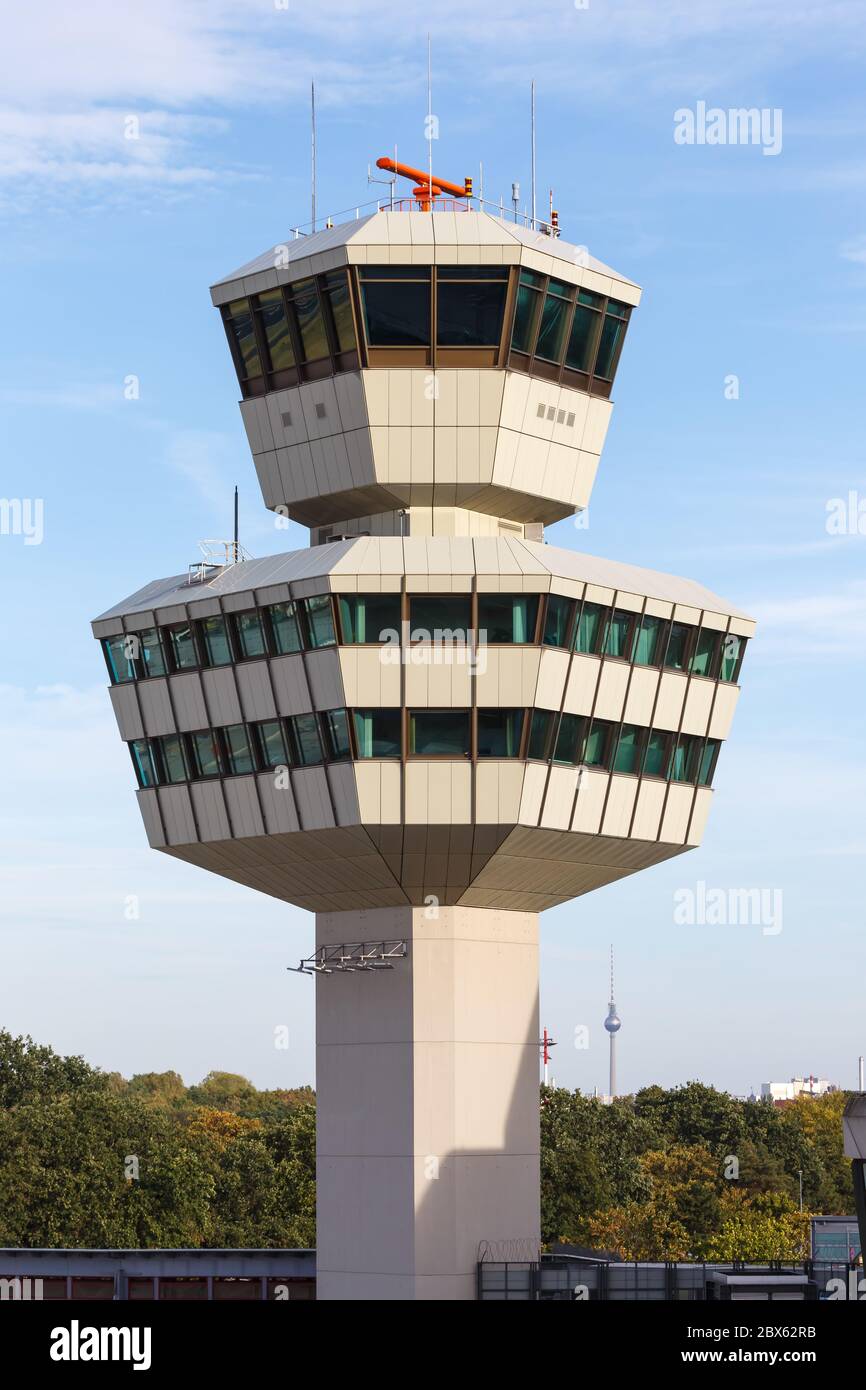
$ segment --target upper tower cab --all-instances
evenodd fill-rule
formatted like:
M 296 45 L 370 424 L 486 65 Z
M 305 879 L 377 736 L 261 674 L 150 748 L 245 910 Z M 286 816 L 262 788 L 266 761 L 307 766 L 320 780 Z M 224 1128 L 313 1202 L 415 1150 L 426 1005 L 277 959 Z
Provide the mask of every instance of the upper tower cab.
M 384 211 L 274 247 L 212 288 L 213 303 L 221 309 L 243 396 L 241 410 L 266 505 L 312 528 L 314 543 L 357 534 L 507 534 L 539 539 L 541 527 L 587 507 L 610 417 L 612 388 L 632 309 L 639 303 L 640 288 L 573 244 L 485 213 L 470 211 Z

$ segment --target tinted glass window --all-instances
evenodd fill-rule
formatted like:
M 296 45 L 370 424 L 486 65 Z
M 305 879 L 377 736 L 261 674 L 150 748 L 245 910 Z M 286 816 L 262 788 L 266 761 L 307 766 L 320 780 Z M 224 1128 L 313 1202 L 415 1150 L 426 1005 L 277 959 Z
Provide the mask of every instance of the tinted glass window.
M 477 752 L 479 757 L 507 758 L 519 756 L 524 713 L 523 709 L 500 709 L 477 710 Z
M 583 754 L 583 761 L 589 766 L 606 766 L 608 761 L 611 725 L 605 721 L 594 720 L 586 741 Z
M 276 289 L 259 294 L 258 301 L 262 331 L 267 345 L 270 370 L 277 371 L 293 367 L 296 361 L 294 347 L 291 335 L 282 290 Z
M 665 656 L 665 666 L 670 669 L 683 670 L 685 665 L 690 634 L 690 628 L 683 624 L 672 623 Z
M 518 288 L 511 347 L 516 351 L 527 354 L 531 353 L 537 320 L 542 298 L 539 292 L 521 283 Z
M 574 370 L 589 372 L 591 368 L 597 335 L 602 319 L 600 314 L 579 303 L 575 309 L 565 360 L 568 367 Z
M 234 345 L 240 374 L 243 380 L 263 374 L 255 335 L 252 314 L 248 300 L 239 300 L 229 303 L 229 315 L 226 321 L 228 330 Z
M 332 645 L 336 642 L 330 596 L 325 595 L 313 597 L 304 601 L 309 645 L 313 648 L 319 648 Z
M 543 641 L 547 645 L 565 648 L 568 644 L 569 632 L 574 606 L 574 601 L 558 594 L 549 594 L 547 601 Z
M 401 628 L 401 600 L 399 594 L 380 594 L 376 595 L 341 595 L 339 600 L 342 636 L 344 643 L 379 643 L 387 641 L 399 642 Z
M 171 783 L 178 783 L 188 779 L 188 771 L 183 742 L 181 736 L 164 736 L 161 741 L 161 749 L 164 773 L 167 781 Z
M 465 641 L 471 624 L 471 606 L 469 596 L 456 594 L 444 596 L 413 595 L 410 599 L 410 632 L 412 641 Z
M 137 643 L 132 635 L 123 635 L 104 640 L 103 647 L 106 656 L 112 683 L 124 683 L 134 680 L 136 676 L 136 670 L 134 662 L 134 655 L 137 649 Z
M 271 605 L 268 610 L 276 651 L 280 654 L 291 654 L 300 651 L 302 647 L 295 603 L 290 602 Z
M 614 772 L 627 773 L 637 773 L 639 765 L 640 738 L 641 730 L 635 725 L 623 725 L 619 737 L 613 767 Z
M 629 652 L 629 635 L 633 619 L 633 615 L 627 611 L 615 610 L 609 617 L 607 622 L 604 649 L 605 655 L 627 659 Z
M 521 595 L 481 594 L 478 598 L 478 638 L 489 643 L 529 643 L 534 641 L 538 600 L 537 595 Z
M 244 725 L 227 726 L 224 731 L 230 771 L 234 774 L 251 773 L 254 769 L 254 760 L 248 731 Z
M 295 751 L 297 762 L 302 765 L 313 765 L 322 762 L 323 756 L 317 721 L 314 714 L 294 716 L 290 721 L 294 739 Z
M 670 777 L 672 781 L 681 782 L 692 782 L 696 780 L 700 746 L 700 741 L 686 736 L 680 736 L 674 751 L 670 767 Z
M 257 727 L 258 742 L 262 766 L 267 767 L 287 766 L 288 760 L 282 728 L 278 720 L 260 722 Z
M 600 605 L 585 602 L 582 607 L 575 634 L 575 640 L 574 651 L 591 654 L 598 650 L 603 610 Z
M 723 638 L 722 647 L 720 676 L 723 681 L 735 681 L 738 675 L 745 647 L 745 639 L 734 634 L 728 633 Z
M 165 659 L 159 629 L 150 629 L 137 634 L 138 638 L 140 658 L 146 675 L 150 677 L 164 675 L 166 671 Z
M 665 777 L 667 770 L 667 754 L 669 739 L 667 734 L 659 732 L 651 732 L 647 741 L 643 769 L 645 775 L 656 777 Z
M 584 732 L 584 718 L 573 714 L 563 714 L 560 720 L 553 760 L 558 763 L 576 765 L 581 761 L 581 755 Z
M 507 281 L 502 269 L 491 267 L 440 267 L 437 271 L 437 341 L 440 346 L 496 346 L 500 342 Z
M 242 655 L 248 658 L 260 657 L 266 655 L 266 645 L 261 616 L 256 610 L 246 613 L 235 614 L 235 622 Z
M 322 717 L 326 735 L 328 756 L 336 760 L 351 758 L 351 751 L 347 715 L 345 709 L 337 709 L 325 712 Z
M 698 781 L 700 785 L 710 785 L 713 777 L 720 746 L 720 740 L 709 739 L 700 758 Z
M 555 717 L 552 712 L 535 709 L 532 715 L 527 756 L 531 759 L 544 760 L 549 756 L 549 747 L 553 724 Z
M 468 755 L 470 748 L 470 711 L 440 710 L 420 710 L 409 712 L 409 753 L 423 756 L 459 756 Z
M 318 360 L 329 355 L 329 346 L 315 281 L 311 279 L 298 282 L 290 287 L 294 304 L 304 357 L 308 361 Z
M 720 634 L 712 630 L 703 628 L 698 632 L 690 665 L 692 673 L 705 676 L 711 676 L 715 674 L 716 664 L 716 655 Z
M 171 646 L 174 667 L 179 670 L 194 668 L 199 664 L 195 641 L 192 628 L 189 623 L 182 623 L 168 629 Z
M 611 379 L 615 368 L 617 356 L 625 333 L 625 322 L 606 313 L 600 337 L 599 348 L 594 370 L 594 375 L 607 379 Z
M 220 771 L 220 761 L 214 738 L 209 731 L 195 732 L 191 736 L 194 757 L 195 771 L 201 777 L 217 776 Z
M 202 621 L 201 628 L 208 666 L 218 666 L 231 663 L 232 657 L 225 620 L 221 617 L 212 617 Z
M 328 274 L 325 279 L 338 350 L 342 352 L 350 351 L 356 349 L 355 332 L 347 276 L 345 271 L 336 271 Z
M 152 787 L 156 785 L 156 775 L 153 757 L 148 740 L 135 740 L 129 745 L 140 787 Z
M 357 710 L 353 711 L 358 756 L 364 758 L 397 757 L 401 756 L 401 711 L 397 709 L 381 709 L 379 710 Z
M 413 280 L 401 277 L 390 281 L 371 277 L 369 273 L 374 268 L 366 267 L 361 272 L 361 295 L 367 340 L 371 347 L 430 346 L 430 290 L 429 273 L 422 268 L 406 267 Z M 375 268 L 392 274 L 400 268 L 394 267 Z
M 535 351 L 535 355 L 547 360 L 558 362 L 562 355 L 563 341 L 569 305 L 568 300 L 555 294 L 548 293 L 545 297 Z
M 635 636 L 632 660 L 639 665 L 650 666 L 657 665 L 663 620 L 658 617 L 644 615 Z

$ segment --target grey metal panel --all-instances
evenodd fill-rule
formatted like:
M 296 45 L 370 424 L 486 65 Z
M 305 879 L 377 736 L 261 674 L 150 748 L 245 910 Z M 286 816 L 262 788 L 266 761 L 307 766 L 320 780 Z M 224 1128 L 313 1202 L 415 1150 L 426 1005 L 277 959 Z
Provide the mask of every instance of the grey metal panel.
M 305 831 L 333 827 L 335 823 L 325 771 L 320 767 L 297 770 L 292 773 L 292 780 L 301 823 Z
M 155 848 L 161 848 L 166 844 L 155 788 L 137 790 L 137 796 L 139 807 L 150 847 Z
M 235 838 L 244 838 L 264 835 L 266 831 L 256 792 L 255 778 L 251 776 L 227 779 L 224 785 L 224 792 L 231 818 Z
M 148 608 L 142 611 L 138 611 L 127 618 L 126 625 L 127 630 L 133 632 L 142 631 L 155 626 L 155 616 L 153 611 Z
M 249 592 L 245 592 L 240 594 L 230 594 L 223 601 L 223 609 L 227 612 L 238 612 L 255 606 L 255 600 L 253 594 Z
M 315 1251 L 282 1250 L 158 1249 L 43 1249 L 10 1248 L 0 1250 L 0 1268 L 21 1277 L 110 1276 L 121 1270 L 129 1277 L 250 1276 L 286 1277 L 299 1276 L 315 1277 Z
M 350 763 L 331 764 L 327 770 L 333 803 L 339 825 L 353 825 L 360 823 L 360 814 L 354 764 Z
M 109 687 L 109 693 L 121 738 L 126 741 L 144 737 L 145 732 L 140 713 L 135 686 L 132 683 Z
M 189 586 L 188 575 L 175 576 L 154 581 L 97 617 L 95 622 L 178 603 L 195 604 L 197 617 L 204 611 L 198 604 L 210 603 L 214 612 L 219 610 L 214 596 L 240 592 L 250 593 L 256 588 L 318 575 L 325 575 L 351 551 L 357 539 L 330 543 L 310 549 L 293 551 L 242 562 L 228 567 L 218 576 L 207 584 Z
M 195 588 L 191 588 L 187 602 L 190 616 L 199 620 L 208 617 L 219 616 L 221 610 L 219 600 L 211 593 L 207 592 L 203 593 Z
M 208 726 L 208 717 L 199 673 L 174 674 L 169 678 L 171 695 L 174 705 L 178 729 L 184 731 L 203 729 Z
M 223 667 L 215 669 L 203 671 L 201 677 L 208 708 L 214 725 L 227 725 L 241 722 L 242 715 L 233 667 Z
M 176 732 L 168 690 L 168 683 L 164 677 L 137 682 L 137 688 L 145 730 L 150 737 Z
M 192 783 L 190 789 L 199 829 L 199 838 L 203 841 L 223 840 L 231 838 L 231 825 L 227 811 L 221 783 L 216 780 Z
M 118 635 L 123 632 L 123 624 L 120 618 L 119 617 L 112 619 L 94 621 L 91 626 L 94 637 L 99 639 L 112 636 Z
M 160 608 L 156 610 L 156 616 L 158 624 L 163 625 L 176 623 L 185 621 L 187 616 L 185 607 L 180 604 Z
M 270 663 L 275 693 L 280 715 L 309 712 L 312 708 L 309 696 L 303 656 L 293 655 L 273 659 Z
M 158 788 L 158 797 L 167 839 L 168 845 L 179 845 L 193 843 L 198 840 L 189 792 L 187 786 L 176 786 Z
M 281 774 L 279 788 L 276 784 L 276 772 L 260 773 L 257 779 L 259 794 L 264 812 L 267 833 L 288 833 L 299 830 L 299 822 L 291 779 L 286 773 Z
M 246 720 L 256 720 L 273 719 L 277 715 L 268 668 L 267 660 L 259 660 L 238 664 L 234 669 L 243 713 Z
M 320 709 L 330 709 L 343 706 L 345 702 L 343 682 L 338 650 L 333 648 L 309 653 L 307 659 L 307 670 L 315 708 Z

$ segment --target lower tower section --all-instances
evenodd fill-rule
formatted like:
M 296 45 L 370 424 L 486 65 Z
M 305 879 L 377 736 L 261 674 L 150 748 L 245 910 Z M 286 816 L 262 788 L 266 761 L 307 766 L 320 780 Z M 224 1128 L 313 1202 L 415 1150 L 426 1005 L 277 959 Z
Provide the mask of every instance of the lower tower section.
M 327 1300 L 473 1300 L 480 1243 L 487 1241 L 539 1242 L 538 913 L 431 905 L 316 914 L 316 947 L 365 942 L 405 940 L 408 953 L 391 969 L 317 975 L 317 1297 Z

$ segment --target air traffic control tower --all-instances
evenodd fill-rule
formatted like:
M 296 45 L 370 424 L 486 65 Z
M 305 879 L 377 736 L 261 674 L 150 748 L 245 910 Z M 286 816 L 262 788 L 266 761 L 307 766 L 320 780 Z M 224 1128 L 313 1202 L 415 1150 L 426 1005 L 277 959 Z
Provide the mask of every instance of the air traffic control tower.
M 153 848 L 315 913 L 316 1057 L 319 1299 L 472 1299 L 482 1243 L 525 1249 L 539 1242 L 538 927 L 541 912 L 698 846 L 710 808 L 715 767 L 735 709 L 742 656 L 754 622 L 699 583 L 545 544 L 543 527 L 587 508 L 611 415 L 613 381 L 641 293 L 634 283 L 561 238 L 555 225 L 525 225 L 487 213 L 439 180 L 408 203 L 277 245 L 212 287 L 243 395 L 240 408 L 266 507 L 311 528 L 310 548 L 249 560 L 236 546 L 183 574 L 150 583 L 93 622 L 110 670 L 112 704 L 132 761 L 147 838 Z

